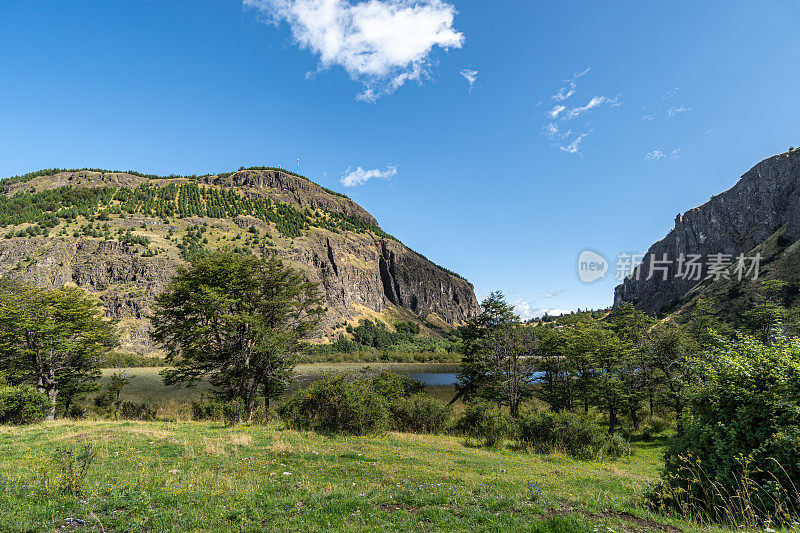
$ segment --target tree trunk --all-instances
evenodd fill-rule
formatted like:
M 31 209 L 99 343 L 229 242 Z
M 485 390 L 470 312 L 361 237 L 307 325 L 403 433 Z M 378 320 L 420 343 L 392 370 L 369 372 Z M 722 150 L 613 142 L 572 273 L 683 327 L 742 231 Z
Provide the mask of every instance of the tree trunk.
M 613 435 L 615 432 L 617 424 L 617 412 L 616 408 L 609 408 L 609 435 Z
M 682 415 L 683 407 L 681 400 L 676 400 L 675 410 L 676 414 L 676 418 L 677 430 L 678 434 L 682 433 L 684 429 L 683 419 Z
M 46 419 L 50 421 L 54 420 L 55 418 L 56 404 L 58 391 L 56 387 L 51 387 L 46 393 L 51 403 L 51 407 Z
M 246 407 L 247 411 L 247 422 L 248 424 L 252 422 L 258 388 L 258 383 L 256 380 L 250 388 L 247 395 Z
M 636 410 L 636 408 L 632 408 L 630 413 L 633 425 L 635 430 L 639 430 L 640 426 L 638 414 Z

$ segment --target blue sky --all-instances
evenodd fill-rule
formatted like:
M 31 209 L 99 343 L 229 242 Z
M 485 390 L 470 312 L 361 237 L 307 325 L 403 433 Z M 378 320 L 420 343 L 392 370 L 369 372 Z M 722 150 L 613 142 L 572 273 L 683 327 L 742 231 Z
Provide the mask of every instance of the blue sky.
M 640 252 L 671 230 L 675 216 L 733 185 L 740 175 L 761 159 L 800 144 L 800 4 L 797 0 L 633 2 L 470 1 L 222 0 L 52 1 L 4 0 L 0 9 L 0 125 L 0 177 L 48 167 L 107 167 L 158 173 L 206 173 L 264 164 L 296 167 L 319 184 L 348 194 L 376 216 L 383 228 L 428 257 L 471 279 L 479 296 L 500 288 L 525 316 L 540 310 L 603 307 L 613 302 L 614 272 L 592 285 L 581 284 L 576 273 L 577 255 L 588 247 L 612 259 L 620 252 Z

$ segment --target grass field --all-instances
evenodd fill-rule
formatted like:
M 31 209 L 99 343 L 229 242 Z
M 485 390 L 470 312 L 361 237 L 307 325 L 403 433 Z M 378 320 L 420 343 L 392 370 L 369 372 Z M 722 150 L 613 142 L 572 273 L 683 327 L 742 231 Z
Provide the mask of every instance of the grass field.
M 0 427 L 0 531 L 63 531 L 81 528 L 88 531 L 466 531 L 709 531 L 701 526 L 646 512 L 641 495 L 658 475 L 663 442 L 639 444 L 633 458 L 611 462 L 582 462 L 564 456 L 519 453 L 510 448 L 493 451 L 471 446 L 460 437 L 392 433 L 374 437 L 329 437 L 284 429 L 277 421 L 265 426 L 226 428 L 211 423 L 179 422 L 60 421 L 25 427 Z M 58 491 L 59 471 L 52 458 L 56 447 L 75 448 L 89 442 L 98 455 L 87 473 L 83 494 L 73 498 Z

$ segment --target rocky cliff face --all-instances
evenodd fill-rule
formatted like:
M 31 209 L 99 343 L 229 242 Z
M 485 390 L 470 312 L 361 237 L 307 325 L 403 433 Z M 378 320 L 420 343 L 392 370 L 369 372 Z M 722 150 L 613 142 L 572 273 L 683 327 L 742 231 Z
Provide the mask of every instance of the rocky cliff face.
M 645 255 L 639 277 L 630 276 L 615 289 L 615 305 L 625 302 L 632 302 L 641 309 L 652 314 L 659 314 L 669 309 L 690 290 L 699 284 L 697 280 L 676 277 L 673 268 L 665 281 L 657 270 L 651 280 L 647 280 L 651 261 L 666 257 L 671 261 L 694 254 L 702 255 L 704 267 L 708 265 L 708 258 L 715 254 L 746 255 L 785 225 L 785 237 L 792 243 L 800 238 L 800 149 L 763 160 L 742 176 L 738 183 L 727 191 L 714 197 L 705 204 L 676 217 L 674 229 L 663 239 L 654 244 Z M 708 269 L 704 268 L 700 280 L 708 276 Z
M 200 184 L 225 190 L 234 189 L 246 196 L 269 198 L 275 202 L 354 217 L 374 227 L 375 231 L 336 230 L 314 226 L 306 227 L 299 236 L 288 237 L 280 234 L 272 222 L 251 216 L 239 216 L 225 219 L 206 217 L 164 218 L 137 214 L 109 218 L 106 237 L 87 236 L 82 229 L 88 221 L 81 219 L 65 222 L 50 230 L 49 236 L 0 238 L 0 274 L 10 274 L 46 287 L 55 287 L 70 283 L 88 289 L 99 296 L 110 316 L 120 321 L 124 349 L 138 353 L 150 353 L 153 349 L 148 336 L 151 305 L 177 269 L 186 263 L 180 249 L 181 239 L 194 228 L 203 227 L 207 250 L 243 243 L 255 234 L 271 236 L 270 247 L 260 251 L 279 257 L 304 272 L 310 280 L 317 281 L 326 297 L 329 309 L 323 333 L 328 335 L 341 323 L 361 317 L 439 319 L 455 326 L 479 312 L 472 284 L 447 272 L 377 229 L 377 222 L 368 212 L 350 199 L 326 190 L 303 178 L 276 171 L 242 171 L 230 175 L 201 177 L 194 180 Z M 144 183 L 155 186 L 194 181 L 188 178 L 157 180 L 126 174 L 81 171 L 45 176 L 6 187 L 5 194 L 60 187 L 135 187 Z M 115 236 L 128 232 L 150 239 L 148 246 L 119 242 Z M 13 233 L 28 224 L 2 229 Z

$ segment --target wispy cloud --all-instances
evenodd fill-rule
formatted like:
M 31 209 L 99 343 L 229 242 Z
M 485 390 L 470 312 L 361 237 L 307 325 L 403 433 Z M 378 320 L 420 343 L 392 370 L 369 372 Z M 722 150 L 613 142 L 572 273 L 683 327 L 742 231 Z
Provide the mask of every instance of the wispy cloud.
M 357 99 L 373 102 L 384 95 L 391 94 L 409 81 L 421 82 L 429 76 L 430 56 L 435 47 L 446 50 L 463 47 L 464 35 L 454 28 L 455 6 L 442 0 L 371 0 L 354 3 L 348 0 L 243 0 L 243 5 L 257 10 L 273 23 L 287 22 L 296 44 L 319 56 L 320 70 L 339 65 L 353 78 L 364 86 Z
M 670 159 L 674 160 L 679 158 L 681 149 L 680 147 L 679 147 L 668 153 L 665 152 L 660 149 L 655 149 L 645 155 L 645 161 L 659 161 L 665 159 Z
M 558 124 L 554 122 L 550 122 L 545 125 L 542 133 L 552 139 L 554 137 L 559 133 L 559 128 Z
M 667 116 L 670 118 L 675 118 L 681 113 L 687 112 L 692 110 L 692 106 L 678 106 L 672 107 L 667 111 Z
M 560 113 L 566 110 L 566 106 L 562 105 L 556 105 L 548 113 L 551 119 L 556 119 Z
M 584 76 L 590 72 L 591 68 L 592 67 L 587 67 L 582 71 L 573 75 L 573 79 L 578 79 Z
M 564 146 L 559 146 L 560 150 L 567 153 L 574 154 L 579 153 L 580 149 L 581 142 L 588 136 L 588 133 L 582 133 L 575 138 L 568 144 Z
M 461 76 L 465 78 L 469 85 L 469 92 L 471 93 L 478 76 L 479 72 L 476 70 L 466 69 L 462 69 L 460 72 Z
M 642 120 L 647 122 L 654 120 L 660 116 L 665 116 L 670 119 L 676 118 L 680 114 L 693 110 L 691 106 L 683 105 L 672 105 L 668 107 L 667 103 L 675 97 L 679 92 L 679 88 L 676 87 L 667 91 L 664 95 L 662 95 L 654 105 L 646 106 L 642 106 Z
M 603 96 L 594 96 L 585 106 L 574 107 L 568 112 L 569 118 L 575 118 L 580 116 L 591 110 L 607 104 L 614 106 L 618 105 L 618 98 L 613 99 Z
M 568 99 L 575 94 L 577 85 L 574 81 L 570 80 L 567 85 L 560 88 L 551 98 L 557 101 L 564 101 Z
M 352 187 L 361 185 L 372 179 L 378 179 L 387 180 L 397 175 L 397 166 L 387 165 L 386 170 L 374 169 L 366 170 L 361 167 L 347 169 L 340 179 L 340 183 L 346 187 Z
M 548 121 L 543 125 L 541 133 L 553 141 L 560 151 L 571 154 L 580 154 L 582 143 L 591 132 L 590 128 L 591 124 L 587 119 L 579 120 L 583 117 L 602 107 L 616 107 L 620 105 L 619 96 L 613 98 L 601 95 L 592 96 L 585 105 L 573 104 L 568 102 L 578 91 L 578 81 L 589 73 L 592 68 L 588 67 L 583 70 L 573 74 L 571 78 L 564 81 L 562 86 L 550 97 L 557 102 L 544 113 Z M 567 122 L 575 127 L 566 127 Z
M 559 289 L 554 291 L 549 291 L 542 294 L 542 298 L 547 299 L 549 299 L 560 295 L 564 293 L 566 291 L 563 289 Z

